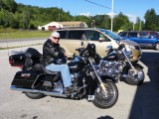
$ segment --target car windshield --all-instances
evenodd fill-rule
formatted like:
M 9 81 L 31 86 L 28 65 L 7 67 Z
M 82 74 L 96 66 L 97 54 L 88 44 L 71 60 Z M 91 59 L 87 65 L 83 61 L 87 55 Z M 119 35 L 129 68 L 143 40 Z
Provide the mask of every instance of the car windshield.
M 121 37 L 118 35 L 108 30 L 103 29 L 99 29 L 99 30 L 113 39 L 117 41 L 121 40 Z

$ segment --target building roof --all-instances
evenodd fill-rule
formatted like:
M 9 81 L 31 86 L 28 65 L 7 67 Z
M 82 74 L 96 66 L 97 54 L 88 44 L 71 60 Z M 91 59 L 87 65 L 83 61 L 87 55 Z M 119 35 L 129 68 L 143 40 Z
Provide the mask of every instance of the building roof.
M 65 27 L 87 27 L 87 24 L 85 22 L 79 21 L 71 21 L 67 22 L 57 22 L 63 25 Z

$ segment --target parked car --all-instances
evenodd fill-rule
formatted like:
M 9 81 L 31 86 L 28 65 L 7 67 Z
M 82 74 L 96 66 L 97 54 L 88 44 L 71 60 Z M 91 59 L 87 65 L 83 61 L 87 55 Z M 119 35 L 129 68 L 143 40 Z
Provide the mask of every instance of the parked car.
M 119 35 L 123 38 L 126 38 L 133 41 L 137 42 L 140 46 L 140 47 L 151 48 L 158 50 L 159 50 L 159 34 L 157 32 L 151 31 L 139 31 L 141 32 L 137 31 L 124 31 L 122 32 L 121 32 L 117 35 Z
M 97 53 L 102 57 L 106 55 L 106 47 L 108 46 L 112 46 L 113 48 L 117 48 L 118 46 L 118 42 L 126 44 L 127 47 L 131 49 L 132 53 L 131 57 L 131 61 L 138 61 L 138 60 L 140 57 L 142 52 L 141 51 L 140 47 L 137 43 L 130 41 L 125 40 L 121 40 L 121 37 L 114 33 L 109 30 L 104 29 L 92 28 L 69 28 L 65 29 L 60 29 L 55 31 L 58 31 L 60 34 L 61 38 L 60 43 L 63 48 L 65 48 L 65 49 L 67 53 L 69 58 L 71 58 L 72 57 L 74 52 L 75 52 L 75 49 L 81 47 L 81 41 L 86 47 L 87 43 L 94 43 L 96 46 Z

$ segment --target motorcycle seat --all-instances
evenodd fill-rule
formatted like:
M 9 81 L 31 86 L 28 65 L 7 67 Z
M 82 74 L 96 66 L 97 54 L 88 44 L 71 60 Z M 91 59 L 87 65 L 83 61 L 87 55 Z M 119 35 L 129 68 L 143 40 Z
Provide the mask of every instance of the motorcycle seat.
M 40 73 L 44 73 L 50 75 L 56 75 L 60 73 L 60 72 L 55 71 L 47 70 L 43 64 L 39 63 L 37 64 L 35 64 L 32 68 L 32 70 L 42 72 Z

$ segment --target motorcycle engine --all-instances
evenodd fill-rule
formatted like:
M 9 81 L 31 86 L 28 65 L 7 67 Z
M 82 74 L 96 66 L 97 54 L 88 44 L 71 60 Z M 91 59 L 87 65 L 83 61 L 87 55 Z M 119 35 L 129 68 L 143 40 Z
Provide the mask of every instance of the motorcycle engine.
M 113 61 L 101 60 L 101 61 L 97 67 L 97 69 L 96 70 L 98 75 L 100 76 L 104 76 L 113 77 L 113 78 L 119 74 L 122 70 L 122 66 L 119 62 L 115 61 Z

